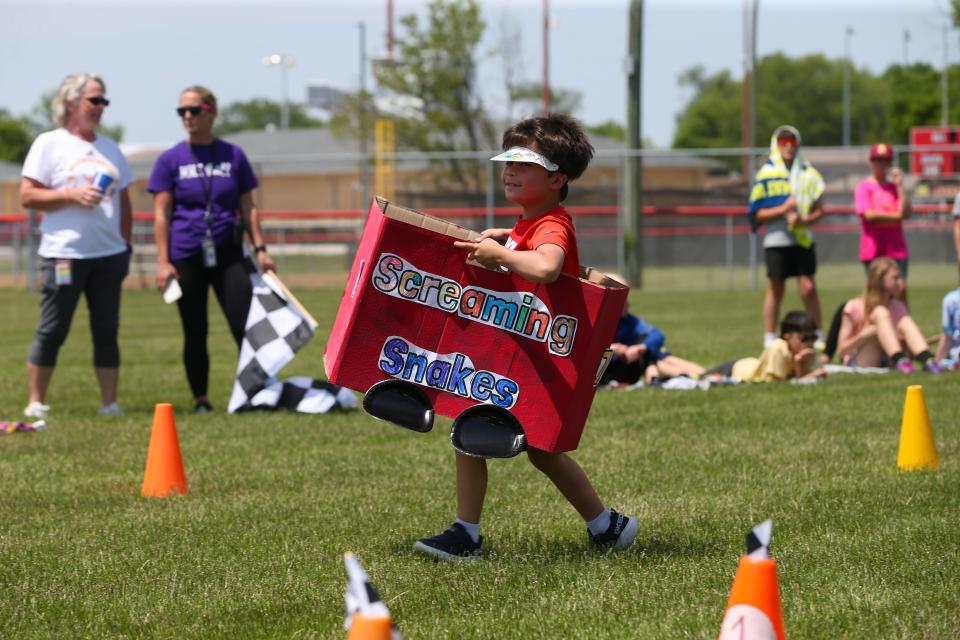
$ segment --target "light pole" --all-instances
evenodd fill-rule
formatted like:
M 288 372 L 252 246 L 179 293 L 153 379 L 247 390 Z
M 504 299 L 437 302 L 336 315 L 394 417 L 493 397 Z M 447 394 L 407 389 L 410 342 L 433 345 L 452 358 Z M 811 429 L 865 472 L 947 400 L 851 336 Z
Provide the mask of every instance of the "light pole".
M 842 135 L 842 144 L 845 148 L 850 146 L 851 129 L 850 124 L 851 112 L 851 68 L 852 64 L 850 50 L 850 41 L 854 33 L 853 27 L 847 26 L 845 33 L 844 45 L 843 82 L 843 112 Z
M 367 107 L 366 74 L 366 28 L 365 23 L 361 21 L 358 25 L 359 41 L 359 91 L 360 95 L 359 140 L 359 148 L 361 155 L 361 177 L 362 187 L 361 214 L 364 208 L 369 205 L 369 168 L 367 154 L 367 122 L 368 118 Z
M 295 63 L 295 58 L 291 55 L 275 53 L 264 57 L 262 61 L 265 66 L 270 67 L 278 66 L 281 68 L 282 84 L 282 111 L 280 128 L 285 130 L 289 128 L 289 108 L 288 85 L 288 80 L 287 76 L 289 68 L 293 67 Z

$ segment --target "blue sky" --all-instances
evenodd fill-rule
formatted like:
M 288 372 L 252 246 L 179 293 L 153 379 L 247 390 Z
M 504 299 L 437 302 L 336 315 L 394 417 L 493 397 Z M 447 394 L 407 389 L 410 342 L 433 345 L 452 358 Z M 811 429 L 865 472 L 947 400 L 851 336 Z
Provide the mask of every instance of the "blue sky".
M 291 99 L 303 100 L 308 82 L 318 82 L 350 90 L 357 89 L 359 72 L 358 21 L 366 24 L 368 56 L 385 51 L 386 0 L 320 0 L 295 2 L 259 0 L 200 0 L 193 2 L 135 0 L 52 2 L 44 0 L 0 0 L 0 106 L 18 114 L 28 112 L 43 92 L 55 88 L 65 74 L 83 69 L 104 76 L 112 102 L 106 122 L 125 126 L 125 142 L 169 144 L 183 137 L 174 109 L 180 89 L 195 82 L 211 87 L 223 103 L 255 97 L 281 98 L 281 73 L 262 64 L 263 56 L 277 52 L 293 55 L 297 62 L 288 75 Z M 781 51 L 793 56 L 819 52 L 831 57 L 843 56 L 845 29 L 852 26 L 851 55 L 856 66 L 878 72 L 893 63 L 925 61 L 941 67 L 944 59 L 943 28 L 948 22 L 946 0 L 812 0 L 760 0 L 758 55 Z M 670 144 L 676 115 L 690 97 L 677 85 L 677 76 L 692 65 L 703 65 L 709 74 L 727 68 L 740 77 L 742 66 L 742 2 L 738 0 L 645 0 L 643 135 L 662 147 Z M 551 0 L 550 71 L 552 85 L 583 92 L 583 104 L 577 115 L 588 123 L 625 119 L 626 93 L 624 69 L 628 0 Z M 542 64 L 541 0 L 480 0 L 488 27 L 481 49 L 481 79 L 485 104 L 496 110 L 503 107 L 505 57 L 496 53 L 507 33 L 519 33 L 518 52 L 510 60 L 520 80 L 539 82 Z M 394 0 L 394 17 L 424 10 L 425 0 Z M 950 62 L 960 62 L 958 31 L 949 30 L 946 54 Z M 911 33 L 906 52 L 903 43 L 906 29 Z

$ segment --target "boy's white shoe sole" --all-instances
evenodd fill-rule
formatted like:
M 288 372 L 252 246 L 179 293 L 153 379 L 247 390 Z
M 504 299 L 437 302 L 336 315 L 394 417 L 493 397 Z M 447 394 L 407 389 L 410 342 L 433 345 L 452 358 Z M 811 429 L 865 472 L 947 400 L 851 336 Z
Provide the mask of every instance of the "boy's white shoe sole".
M 480 555 L 455 555 L 442 550 L 427 545 L 417 540 L 412 547 L 415 552 L 430 556 L 442 560 L 452 562 L 462 562 L 466 563 L 480 561 L 483 557 Z
M 626 549 L 632 545 L 638 533 L 639 525 L 638 519 L 635 517 L 629 517 L 629 519 L 623 530 L 614 545 L 614 548 L 622 550 L 622 549 Z
M 25 408 L 23 412 L 24 416 L 30 418 L 46 418 L 48 417 L 50 406 L 38 402 L 30 402 Z

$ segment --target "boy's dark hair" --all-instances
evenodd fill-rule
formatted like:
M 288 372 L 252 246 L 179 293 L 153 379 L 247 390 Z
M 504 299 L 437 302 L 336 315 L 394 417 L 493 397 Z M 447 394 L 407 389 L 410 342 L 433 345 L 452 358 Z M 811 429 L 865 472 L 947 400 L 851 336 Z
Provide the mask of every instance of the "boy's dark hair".
M 528 147 L 532 144 L 536 146 L 537 150 L 560 167 L 558 171 L 567 176 L 568 181 L 561 190 L 560 198 L 562 202 L 568 195 L 568 182 L 580 177 L 593 157 L 594 150 L 581 123 L 572 117 L 562 114 L 553 113 L 549 115 L 525 119 L 511 126 L 503 135 L 502 146 L 504 150 L 519 146 Z
M 780 323 L 780 333 L 781 337 L 787 333 L 796 333 L 807 334 L 814 333 L 817 329 L 816 324 L 813 318 L 807 311 L 795 310 L 787 313 Z

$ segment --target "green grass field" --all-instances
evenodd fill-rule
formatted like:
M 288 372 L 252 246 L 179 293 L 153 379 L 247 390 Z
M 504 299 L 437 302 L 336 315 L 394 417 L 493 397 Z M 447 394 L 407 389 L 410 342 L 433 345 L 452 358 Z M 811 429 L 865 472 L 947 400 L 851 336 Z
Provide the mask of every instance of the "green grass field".
M 165 306 L 154 291 L 126 291 L 122 319 L 121 418 L 99 418 L 85 309 L 79 309 L 47 399 L 54 409 L 46 432 L 0 436 L 0 638 L 342 638 L 344 572 L 340 554 L 352 550 L 367 569 L 406 638 L 716 638 L 746 531 L 768 516 L 775 520 L 772 554 L 777 559 L 786 631 L 793 638 L 956 638 L 960 627 L 960 402 L 956 401 L 960 375 L 834 376 L 818 386 L 760 385 L 685 392 L 653 390 L 599 392 L 576 456 L 610 506 L 640 517 L 638 543 L 626 553 L 610 554 L 587 549 L 585 528 L 576 514 L 524 458 L 493 462 L 484 523 L 485 561 L 453 567 L 411 554 L 413 540 L 449 526 L 454 512 L 453 459 L 445 417 L 430 434 L 416 434 L 373 420 L 361 412 L 314 417 L 285 414 L 224 414 L 236 360 L 222 317 L 214 309 L 212 389 L 217 413 L 194 417 L 180 359 L 180 331 L 175 309 Z M 705 290 L 696 278 L 650 272 L 651 290 L 631 294 L 632 309 L 664 329 L 675 354 L 709 364 L 759 351 L 761 289 Z M 0 290 L 4 332 L 0 333 L 0 419 L 17 419 L 27 399 L 23 359 L 37 318 L 37 297 L 22 291 Z M 139 497 L 154 404 L 173 402 L 190 491 L 186 497 L 147 500 Z M 905 387 L 922 383 L 942 465 L 936 471 L 900 473 L 896 459 Z M 911 275 L 911 306 L 925 332 L 936 332 L 941 296 L 955 285 L 956 268 L 915 265 Z M 323 344 L 339 300 L 339 289 L 297 291 L 322 324 L 317 337 L 283 374 L 322 375 Z M 859 289 L 862 272 L 854 267 L 825 269 L 819 279 L 825 314 Z M 786 308 L 799 306 L 791 283 Z

